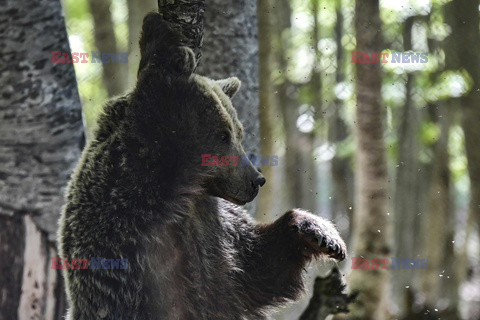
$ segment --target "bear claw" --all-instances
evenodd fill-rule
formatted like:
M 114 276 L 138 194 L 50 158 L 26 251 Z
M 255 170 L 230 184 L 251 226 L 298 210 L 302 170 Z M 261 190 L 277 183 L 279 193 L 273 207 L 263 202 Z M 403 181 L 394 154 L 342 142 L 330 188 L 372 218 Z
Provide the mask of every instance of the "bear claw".
M 292 217 L 291 224 L 303 240 L 308 244 L 309 252 L 316 254 L 325 254 L 337 260 L 344 260 L 346 256 L 346 247 L 344 242 L 335 228 L 330 222 L 307 212 L 299 210 L 294 210 L 292 213 Z

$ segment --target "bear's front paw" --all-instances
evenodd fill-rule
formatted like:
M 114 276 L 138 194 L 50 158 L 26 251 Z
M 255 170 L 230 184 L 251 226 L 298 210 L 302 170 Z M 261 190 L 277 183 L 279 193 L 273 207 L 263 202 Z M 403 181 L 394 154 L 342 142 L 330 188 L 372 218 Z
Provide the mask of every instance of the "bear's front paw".
M 189 48 L 185 46 L 180 47 L 176 48 L 176 52 L 174 54 L 174 66 L 177 72 L 181 74 L 188 75 L 192 74 L 196 67 L 196 60 L 194 52 Z
M 305 245 L 306 254 L 311 255 L 318 255 L 325 254 L 332 258 L 339 260 L 344 260 L 346 256 L 346 246 L 335 227 L 331 222 L 305 211 L 299 209 L 295 209 L 290 212 L 291 216 L 291 219 L 289 223 L 290 227 L 296 231 L 298 235 Z

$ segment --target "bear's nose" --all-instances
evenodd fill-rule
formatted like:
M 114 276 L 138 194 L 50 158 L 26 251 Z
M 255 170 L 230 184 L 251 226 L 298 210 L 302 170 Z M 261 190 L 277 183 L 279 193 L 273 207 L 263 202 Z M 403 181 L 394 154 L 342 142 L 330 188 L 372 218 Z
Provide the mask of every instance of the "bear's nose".
M 260 186 L 260 187 L 262 186 L 266 183 L 266 179 L 261 175 L 259 175 L 253 182 L 253 186 L 256 187 Z

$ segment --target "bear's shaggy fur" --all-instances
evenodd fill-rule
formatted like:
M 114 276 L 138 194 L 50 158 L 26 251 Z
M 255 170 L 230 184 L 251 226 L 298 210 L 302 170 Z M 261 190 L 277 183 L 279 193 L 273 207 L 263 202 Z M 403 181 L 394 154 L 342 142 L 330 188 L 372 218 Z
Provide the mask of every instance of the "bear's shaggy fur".
M 124 269 L 66 269 L 64 274 L 70 306 L 67 319 L 84 320 L 102 319 L 117 320 L 190 319 L 263 319 L 270 308 L 297 298 L 302 290 L 302 270 L 310 259 L 321 255 L 344 260 L 346 252 L 345 244 L 332 224 L 314 215 L 298 209 L 289 211 L 271 225 L 256 225 L 240 206 L 254 199 L 265 180 L 253 166 L 201 166 L 201 154 L 240 156 L 244 154 L 241 144 L 243 130 L 230 100 L 241 84 L 236 78 L 215 81 L 192 73 L 196 63 L 192 50 L 182 46 L 182 38 L 168 27 L 159 14 L 153 13 L 145 17 L 141 41 L 141 59 L 138 81 L 134 90 L 128 94 L 107 103 L 95 136 L 85 149 L 80 162 L 70 182 L 60 223 L 59 236 L 60 255 L 64 259 L 88 259 L 95 257 L 110 259 L 128 259 L 128 267 Z

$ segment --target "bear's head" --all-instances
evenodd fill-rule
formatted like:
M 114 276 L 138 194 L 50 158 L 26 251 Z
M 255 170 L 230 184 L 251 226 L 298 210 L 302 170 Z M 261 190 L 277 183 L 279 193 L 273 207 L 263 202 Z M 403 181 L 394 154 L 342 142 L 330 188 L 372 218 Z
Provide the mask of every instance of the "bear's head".
M 209 193 L 238 204 L 244 204 L 253 200 L 257 194 L 260 187 L 265 183 L 265 179 L 252 164 L 245 153 L 242 143 L 244 133 L 243 127 L 238 119 L 236 111 L 232 104 L 231 99 L 240 87 L 240 80 L 235 77 L 219 80 L 213 80 L 194 74 L 193 79 L 199 92 L 205 99 L 199 110 L 200 114 L 199 121 L 201 128 L 198 129 L 208 142 L 200 149 L 203 171 L 209 173 L 210 178 L 207 184 Z
M 140 45 L 142 54 L 137 85 L 131 96 L 135 106 L 132 120 L 145 143 L 149 144 L 149 149 L 157 150 L 151 154 L 158 159 L 158 165 L 174 179 L 182 179 L 199 185 L 208 194 L 226 199 L 237 204 L 244 204 L 253 200 L 257 194 L 260 187 L 265 183 L 265 179 L 248 159 L 242 146 L 243 129 L 231 100 L 240 87 L 240 81 L 235 77 L 219 80 L 213 80 L 194 73 L 196 61 L 192 50 L 183 45 L 182 37 L 171 30 L 158 13 L 151 13 L 145 17 Z

